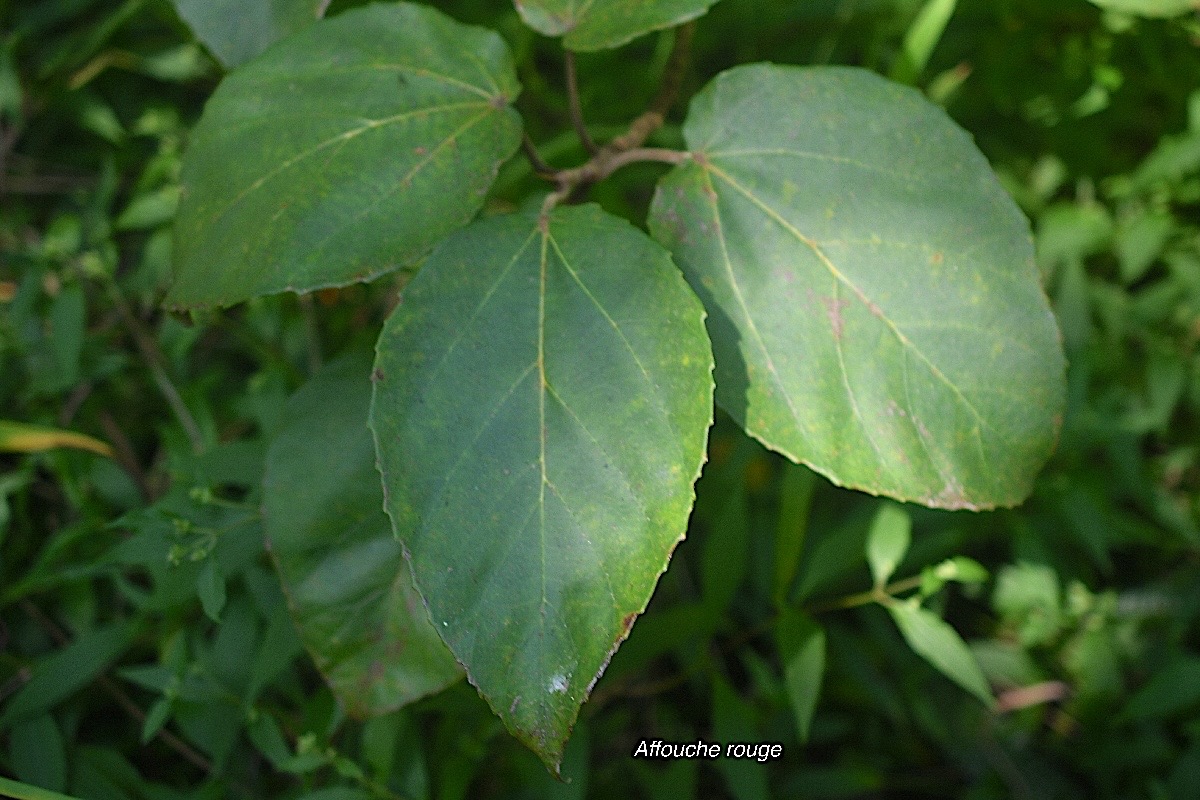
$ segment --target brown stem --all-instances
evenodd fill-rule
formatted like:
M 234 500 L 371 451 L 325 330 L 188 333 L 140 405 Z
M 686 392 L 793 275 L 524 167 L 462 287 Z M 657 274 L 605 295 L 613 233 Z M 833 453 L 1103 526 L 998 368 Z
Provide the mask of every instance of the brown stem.
M 591 160 L 576 168 L 558 171 L 555 175 L 559 187 L 547 197 L 542 208 L 543 218 L 558 204 L 576 192 L 607 177 L 620 168 L 631 163 L 643 161 L 654 161 L 672 164 L 680 164 L 690 158 L 690 153 L 663 148 L 636 148 L 622 151 L 612 149 L 611 144 L 601 149 Z
M 660 88 L 647 110 L 632 122 L 626 132 L 594 151 L 586 163 L 572 169 L 542 171 L 538 164 L 544 165 L 530 144 L 526 144 L 526 152 L 537 171 L 557 182 L 558 188 L 546 197 L 542 210 L 543 221 L 555 206 L 630 163 L 645 161 L 679 164 L 690 158 L 690 153 L 662 148 L 647 148 L 642 146 L 649 136 L 663 124 L 666 114 L 677 99 L 689 57 L 690 45 L 694 32 L 694 24 L 690 22 L 676 29 L 674 45 L 665 67 Z M 587 148 L 590 142 L 578 108 L 578 91 L 575 82 L 574 56 L 568 51 L 566 58 L 569 96 L 572 108 L 572 120 Z
M 204 451 L 205 445 L 203 434 L 163 366 L 166 360 L 153 338 L 149 335 L 141 321 L 133 313 L 116 284 L 111 279 L 108 283 L 110 296 L 125 326 L 145 360 L 155 382 L 190 441 L 194 452 L 198 454 Z
M 583 117 L 578 86 L 575 53 L 569 49 L 564 51 L 564 60 L 569 110 L 572 124 L 585 150 L 591 155 L 595 155 L 600 149 L 592 138 L 587 128 Z
M 525 132 L 522 139 L 522 148 L 535 173 L 542 177 L 555 181 L 558 172 L 544 161 L 530 137 Z
M 641 146 L 664 122 L 667 114 L 678 98 L 690 56 L 691 44 L 695 30 L 695 22 L 689 22 L 676 29 L 673 47 L 664 69 L 659 90 L 645 112 L 632 122 L 626 133 L 610 142 L 608 146 L 621 150 L 627 150 Z
M 106 436 L 113 446 L 114 459 L 134 483 L 137 488 L 142 499 L 147 503 L 151 503 L 156 498 L 138 461 L 135 449 L 129 439 L 108 410 L 101 410 L 99 414 L 99 422 Z

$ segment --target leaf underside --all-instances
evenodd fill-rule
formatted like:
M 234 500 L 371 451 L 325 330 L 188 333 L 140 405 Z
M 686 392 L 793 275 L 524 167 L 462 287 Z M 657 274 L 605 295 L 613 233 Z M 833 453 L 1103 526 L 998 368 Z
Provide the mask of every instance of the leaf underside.
M 317 666 L 351 715 L 358 717 L 386 713 L 458 680 L 463 673 L 431 624 L 383 508 L 383 496 L 367 419 L 370 402 L 370 354 L 364 351 L 327 364 L 288 401 L 282 427 L 269 449 L 264 482 L 264 521 L 268 543 L 302 639 Z
M 415 261 L 447 233 L 467 223 L 479 210 L 500 163 L 514 153 L 520 142 L 521 120 L 510 104 L 520 92 L 511 57 L 501 37 L 490 31 L 459 24 L 434 9 L 406 3 L 361 7 L 311 25 L 228 76 L 217 89 L 192 134 L 182 173 L 183 192 L 175 228 L 175 281 L 166 303 L 180 307 L 226 305 L 255 296 L 288 290 L 299 292 L 367 280 Z
M 679 25 L 704 14 L 717 0 L 515 0 L 515 6 L 527 25 L 547 36 L 562 36 L 564 46 L 575 51 L 592 51 L 617 47 L 649 32 Z
M 392 521 L 411 558 L 416 584 L 427 602 L 435 625 L 480 692 L 512 732 L 555 769 L 582 702 L 643 608 L 686 526 L 712 416 L 712 362 L 699 303 L 662 249 L 638 230 L 592 206 L 557 208 L 543 225 L 533 213 L 477 221 L 437 248 L 410 284 L 379 338 L 371 419 Z
M 1054 446 L 1064 406 L 1064 360 L 1058 331 L 1036 271 L 1028 225 L 966 133 L 918 93 L 859 69 L 751 65 L 724 72 L 694 99 L 683 131 L 693 157 L 661 180 L 651 210 L 651 231 L 672 253 L 706 306 L 716 361 L 717 401 L 765 445 L 812 467 L 838 484 L 946 509 L 978 509 L 1019 503 Z

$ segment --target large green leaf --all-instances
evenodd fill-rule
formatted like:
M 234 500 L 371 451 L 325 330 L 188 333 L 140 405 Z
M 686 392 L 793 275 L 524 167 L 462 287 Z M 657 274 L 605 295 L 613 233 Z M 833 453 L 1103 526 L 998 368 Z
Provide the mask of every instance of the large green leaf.
M 224 304 L 283 290 L 304 291 L 369 279 L 415 260 L 449 232 L 469 221 L 481 206 L 500 162 L 515 152 L 520 140 L 520 119 L 510 104 L 520 91 L 507 47 L 495 33 L 459 24 L 431 8 L 403 3 L 363 7 L 310 26 L 228 76 L 215 93 L 193 133 L 184 163 L 175 241 L 176 280 L 167 302 L 184 307 Z
M 683 133 L 693 156 L 662 179 L 652 207 L 651 230 L 668 247 L 707 307 L 716 360 L 717 401 L 762 443 L 810 466 L 839 484 L 944 508 L 981 508 L 1019 503 L 1054 446 L 1064 404 L 1064 362 L 1059 336 L 1034 264 L 1028 225 L 965 132 L 916 92 L 861 70 L 753 65 L 724 72 L 694 99 Z
M 269 449 L 265 476 L 264 511 L 267 539 L 302 638 L 317 665 L 351 714 L 362 717 L 390 711 L 459 679 L 462 673 L 430 622 L 383 507 L 383 495 L 367 420 L 370 401 L 370 354 L 363 352 L 339 359 L 323 368 L 288 401 L 282 428 Z
M 318 19 L 328 4 L 328 0 L 173 0 L 179 15 L 226 68 L 233 68 L 264 51 L 268 46 Z
M 516 8 L 527 25 L 548 36 L 563 36 L 565 47 L 577 51 L 591 51 L 617 47 L 645 33 L 678 25 L 704 14 L 718 0 L 515 0 Z
M 557 209 L 542 223 L 534 213 L 492 218 L 467 227 L 437 249 L 409 285 L 379 339 L 371 417 L 392 521 L 411 558 L 415 579 L 443 638 L 468 670 L 468 677 L 514 734 L 555 767 L 581 704 L 637 617 L 685 530 L 712 416 L 711 352 L 703 329 L 703 309 L 661 247 L 637 230 L 593 206 Z

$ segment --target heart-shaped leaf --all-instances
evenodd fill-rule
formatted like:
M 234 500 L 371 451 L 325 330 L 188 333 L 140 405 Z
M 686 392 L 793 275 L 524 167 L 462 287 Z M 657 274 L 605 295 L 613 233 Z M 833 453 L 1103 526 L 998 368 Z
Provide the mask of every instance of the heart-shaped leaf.
M 359 352 L 327 364 L 288 401 L 282 426 L 268 452 L 264 482 L 264 521 L 268 543 L 302 639 L 323 675 L 351 714 L 360 717 L 388 712 L 460 679 L 462 672 L 432 625 L 383 508 L 383 494 L 367 419 L 371 394 L 369 353 Z
M 679 25 L 704 14 L 717 0 L 515 0 L 516 8 L 527 25 L 547 36 L 562 36 L 564 46 L 575 51 L 591 51 L 617 47 L 649 32 Z
M 671 251 L 707 307 L 716 361 L 717 401 L 761 442 L 847 486 L 941 508 L 982 508 L 1019 503 L 1054 446 L 1064 406 L 1064 362 L 1059 335 L 1035 268 L 1028 224 L 967 135 L 919 93 L 859 69 L 753 65 L 724 72 L 694 100 L 683 132 L 693 157 L 663 178 L 655 195 L 650 229 Z
M 702 323 L 703 310 L 664 250 L 639 231 L 593 206 L 556 209 L 546 220 L 531 213 L 484 219 L 455 234 L 434 252 L 408 286 L 379 339 L 371 417 L 392 522 L 410 556 L 417 587 L 427 601 L 434 623 L 480 692 L 513 733 L 555 769 L 579 708 L 653 590 L 685 528 L 712 418 L 711 353 Z
M 460 24 L 429 7 L 400 3 L 364 7 L 315 23 L 228 76 L 213 95 L 191 136 L 182 171 L 183 192 L 175 230 L 175 281 L 166 302 L 185 307 L 229 304 L 258 295 L 289 290 L 300 292 L 366 280 L 412 262 L 448 233 L 469 221 L 481 206 L 500 163 L 517 150 L 521 121 L 509 104 L 520 92 L 508 48 L 496 33 Z

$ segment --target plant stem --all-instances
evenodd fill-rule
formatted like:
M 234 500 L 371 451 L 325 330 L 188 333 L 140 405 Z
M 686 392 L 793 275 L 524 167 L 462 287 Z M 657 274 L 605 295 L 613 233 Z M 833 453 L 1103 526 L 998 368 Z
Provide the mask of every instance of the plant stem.
M 196 454 L 202 453 L 206 448 L 203 434 L 167 373 L 163 365 L 166 361 L 161 351 L 140 320 L 134 315 L 114 279 L 105 280 L 111 298 L 125 326 L 143 357 L 157 386 L 186 434 Z
M 583 117 L 578 86 L 575 53 L 569 49 L 564 51 L 564 65 L 566 80 L 569 110 L 572 125 L 576 132 L 584 149 L 591 155 L 595 155 L 600 149 L 591 136 L 587 128 Z
M 836 610 L 842 610 L 875 603 L 886 604 L 894 600 L 894 595 L 903 592 L 919 587 L 922 580 L 920 576 L 914 576 L 880 587 L 876 587 L 868 591 L 850 595 L 831 602 L 817 605 L 810 608 L 809 612 L 813 614 Z
M 602 148 L 591 160 L 576 168 L 558 171 L 555 176 L 559 188 L 547 196 L 542 211 L 543 217 L 555 206 L 582 188 L 603 179 L 625 165 L 642 161 L 654 161 L 679 165 L 690 158 L 690 153 L 663 148 L 636 148 L 625 150 L 612 149 L 611 143 Z
M 645 112 L 633 121 L 626 133 L 611 141 L 607 146 L 619 150 L 626 150 L 639 147 L 662 125 L 668 112 L 677 100 L 690 58 L 691 43 L 694 36 L 695 22 L 689 22 L 676 29 L 673 47 L 663 71 L 662 81 L 658 92 Z
M 550 180 L 554 180 L 558 171 L 544 161 L 528 134 L 524 133 L 522 139 L 522 148 L 535 173 Z
M 548 195 L 542 207 L 543 221 L 555 206 L 628 164 L 643 161 L 654 161 L 678 165 L 690 158 L 690 153 L 662 148 L 648 148 L 641 146 L 663 123 L 667 113 L 678 97 L 689 57 L 691 40 L 694 34 L 694 23 L 690 22 L 676 29 L 674 45 L 665 67 L 659 90 L 646 111 L 636 118 L 625 132 L 598 149 L 587 133 L 579 106 L 578 88 L 576 82 L 574 55 L 568 50 L 565 57 L 569 100 L 572 122 L 584 145 L 592 155 L 587 162 L 575 168 L 554 170 L 545 165 L 527 137 L 524 142 L 525 152 L 536 172 L 557 183 L 557 189 Z

